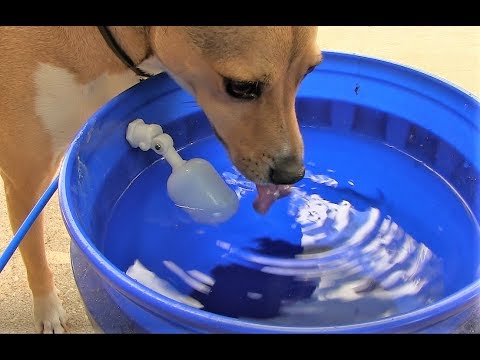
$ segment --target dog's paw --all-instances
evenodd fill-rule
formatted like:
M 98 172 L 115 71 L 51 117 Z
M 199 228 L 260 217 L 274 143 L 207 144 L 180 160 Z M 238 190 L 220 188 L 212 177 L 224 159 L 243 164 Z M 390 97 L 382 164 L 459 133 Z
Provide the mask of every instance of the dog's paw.
M 58 290 L 55 290 L 46 296 L 34 298 L 34 316 L 35 328 L 38 333 L 50 334 L 53 333 L 58 334 L 67 332 L 67 315 L 58 296 Z

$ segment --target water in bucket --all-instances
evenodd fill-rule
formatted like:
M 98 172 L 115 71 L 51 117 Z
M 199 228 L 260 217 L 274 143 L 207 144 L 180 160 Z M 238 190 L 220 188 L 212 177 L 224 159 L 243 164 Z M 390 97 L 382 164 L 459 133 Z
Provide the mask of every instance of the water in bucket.
M 459 290 L 477 277 L 479 227 L 464 201 L 445 179 L 429 167 L 421 158 L 441 141 L 419 128 L 419 137 L 408 138 L 419 156 L 413 156 L 363 133 L 339 131 L 334 127 L 310 127 L 304 123 L 301 129 L 305 145 L 305 178 L 294 186 L 291 194 L 275 202 L 266 215 L 259 215 L 251 206 L 256 196 L 254 184 L 243 177 L 233 166 L 220 142 L 212 134 L 179 150 L 180 155 L 185 159 L 197 157 L 207 159 L 239 197 L 239 208 L 235 215 L 226 222 L 214 225 L 197 223 L 168 198 L 166 184 L 172 168 L 161 158 L 141 173 L 130 185 L 116 203 L 104 233 L 103 252 L 120 270 L 127 271 L 137 260 L 155 274 L 161 286 L 157 291 L 169 297 L 212 313 L 269 324 L 299 326 L 332 326 L 371 321 L 420 309 Z M 454 238 L 472 239 L 457 246 Z

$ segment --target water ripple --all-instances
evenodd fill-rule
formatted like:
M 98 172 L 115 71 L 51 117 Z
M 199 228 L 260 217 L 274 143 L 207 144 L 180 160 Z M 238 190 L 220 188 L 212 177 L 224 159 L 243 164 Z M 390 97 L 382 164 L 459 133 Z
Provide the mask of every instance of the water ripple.
M 301 252 L 289 258 L 268 255 L 251 248 L 246 249 L 222 242 L 223 249 L 228 249 L 228 256 L 231 261 L 274 276 L 292 277 L 298 286 L 308 285 L 312 287 L 309 296 L 291 302 L 288 297 L 283 300 L 279 316 L 265 321 L 276 324 L 291 325 L 333 325 L 372 320 L 410 311 L 438 300 L 443 295 L 442 262 L 422 243 L 417 241 L 379 207 L 367 206 L 358 211 L 349 199 L 354 192 L 350 187 L 346 192 L 330 174 L 314 174 L 308 171 L 306 177 L 308 184 L 301 187 L 294 187 L 288 201 L 288 213 L 292 220 L 292 227 L 299 227 L 301 231 Z M 336 192 L 343 192 L 338 202 L 330 201 L 318 193 L 316 184 L 331 188 Z M 246 182 L 237 182 L 230 176 L 230 184 L 236 185 L 238 192 L 249 191 L 252 187 Z

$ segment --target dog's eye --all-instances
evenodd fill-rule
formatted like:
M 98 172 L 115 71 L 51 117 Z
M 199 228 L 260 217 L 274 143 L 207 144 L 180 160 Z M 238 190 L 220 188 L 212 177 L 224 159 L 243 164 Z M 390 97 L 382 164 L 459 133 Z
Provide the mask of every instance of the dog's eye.
M 224 78 L 225 89 L 228 94 L 233 97 L 238 99 L 247 100 L 254 100 L 260 97 L 262 92 L 262 83 L 258 82 L 249 82 L 237 81 L 230 79 Z

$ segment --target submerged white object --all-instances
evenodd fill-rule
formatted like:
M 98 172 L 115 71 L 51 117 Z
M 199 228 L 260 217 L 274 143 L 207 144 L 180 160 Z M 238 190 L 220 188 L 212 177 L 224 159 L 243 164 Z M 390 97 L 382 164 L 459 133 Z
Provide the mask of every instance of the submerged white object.
M 151 149 L 165 158 L 172 167 L 172 173 L 168 179 L 167 184 L 168 193 L 173 202 L 184 210 L 196 221 L 200 223 L 213 224 L 224 222 L 236 213 L 239 201 L 236 194 L 223 180 L 212 165 L 208 161 L 198 158 L 191 159 L 187 161 L 181 158 L 173 146 L 173 140 L 169 135 L 164 133 L 160 125 L 154 124 L 145 124 L 142 119 L 136 119 L 128 125 L 126 138 L 130 145 L 135 148 L 140 147 L 141 150 L 146 151 Z
M 158 293 L 170 298 L 196 308 L 203 308 L 202 304 L 193 298 L 180 293 L 166 281 L 156 276 L 156 274 L 149 270 L 137 259 L 134 264 L 129 267 L 126 272 L 127 275 L 141 284 L 157 292 Z

